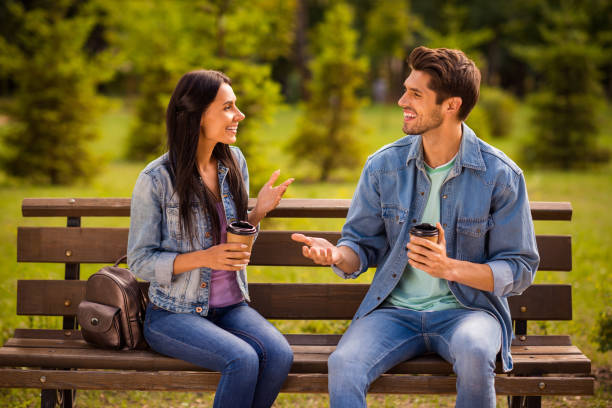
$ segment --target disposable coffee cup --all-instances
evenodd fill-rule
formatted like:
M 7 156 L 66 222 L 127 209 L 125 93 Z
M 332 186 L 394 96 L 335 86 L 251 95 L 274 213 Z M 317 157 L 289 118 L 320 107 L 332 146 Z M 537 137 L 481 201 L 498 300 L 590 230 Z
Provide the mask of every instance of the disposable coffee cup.
M 438 242 L 438 229 L 434 226 L 428 223 L 422 223 L 411 227 L 409 231 L 410 235 L 426 239 L 436 243 Z
M 226 229 L 227 235 L 227 243 L 242 243 L 248 246 L 246 250 L 247 252 L 251 252 L 253 242 L 257 231 L 256 227 L 245 221 L 237 221 L 229 224 Z

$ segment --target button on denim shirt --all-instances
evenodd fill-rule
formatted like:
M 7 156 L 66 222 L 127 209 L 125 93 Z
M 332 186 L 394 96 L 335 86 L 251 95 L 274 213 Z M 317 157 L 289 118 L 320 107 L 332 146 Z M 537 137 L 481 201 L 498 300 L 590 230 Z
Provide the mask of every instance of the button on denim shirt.
M 470 128 L 463 124 L 460 147 L 454 164 L 440 190 L 440 220 L 445 232 L 447 255 L 451 258 L 489 265 L 493 273 L 494 292 L 483 291 L 455 282 L 449 282 L 450 291 L 464 307 L 484 311 L 495 317 L 502 327 L 502 348 L 501 353 L 504 372 L 512 369 L 510 347 L 513 336 L 511 317 L 507 297 L 520 294 L 533 282 L 539 259 L 524 177 L 521 170 L 502 152 L 479 139 Z M 349 276 L 333 265 L 334 271 L 343 278 L 355 278 L 372 266 L 377 266 L 371 285 L 353 319 L 359 319 L 381 305 L 397 284 L 408 261 L 406 246 L 409 240 L 409 228 L 420 221 L 425 208 L 431 184 L 425 170 L 421 136 L 412 134 L 382 148 L 368 158 L 356 189 L 338 245 L 350 247 L 360 258 L 360 269 Z
M 211 275 L 211 268 L 203 267 L 179 274 L 173 275 L 173 267 L 176 256 L 180 254 L 213 247 L 212 225 L 204 207 L 197 201 L 192 202 L 196 238 L 193 243 L 184 235 L 179 226 L 179 202 L 174 190 L 170 175 L 166 166 L 169 155 L 165 154 L 146 166 L 137 179 L 133 192 L 131 203 L 130 228 L 128 242 L 128 266 L 135 275 L 150 282 L 149 293 L 150 300 L 157 306 L 176 313 L 194 313 L 207 316 L 209 308 L 208 304 Z M 227 179 L 228 169 L 218 162 L 218 176 L 221 196 L 226 218 L 228 224 L 237 220 L 237 212 Z M 246 161 L 241 151 L 232 145 L 231 150 L 241 171 L 248 195 L 249 178 Z M 237 282 L 244 297 L 249 301 L 246 273 L 246 268 L 237 272 Z

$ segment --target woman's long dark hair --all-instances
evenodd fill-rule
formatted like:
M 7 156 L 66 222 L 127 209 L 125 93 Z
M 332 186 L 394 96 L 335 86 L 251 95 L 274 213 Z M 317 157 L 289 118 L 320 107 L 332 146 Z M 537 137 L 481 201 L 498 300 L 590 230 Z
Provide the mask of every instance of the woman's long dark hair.
M 220 87 L 224 83 L 231 85 L 230 79 L 222 73 L 211 70 L 197 70 L 185 74 L 179 81 L 171 97 L 166 114 L 168 158 L 168 166 L 179 201 L 179 226 L 193 244 L 197 239 L 193 213 L 191 209 L 192 202 L 197 201 L 204 207 L 211 223 L 214 244 L 220 243 L 220 223 L 215 202 L 215 196 L 200 178 L 197 166 L 196 155 L 200 132 L 201 117 L 215 98 Z M 228 145 L 223 143 L 216 143 L 212 155 L 229 170 L 227 175 L 231 194 L 237 209 L 237 215 L 240 220 L 246 220 L 248 199 L 241 172 Z

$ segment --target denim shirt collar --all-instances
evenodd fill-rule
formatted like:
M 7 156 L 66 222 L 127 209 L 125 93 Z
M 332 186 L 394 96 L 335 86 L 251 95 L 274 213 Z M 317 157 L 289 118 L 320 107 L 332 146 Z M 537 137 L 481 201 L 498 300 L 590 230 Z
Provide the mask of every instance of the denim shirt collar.
M 482 156 L 478 140 L 474 132 L 462 121 L 462 136 L 458 154 L 454 165 L 448 177 L 453 177 L 460 173 L 462 167 L 470 168 L 475 170 L 486 171 L 486 166 Z M 411 144 L 407 157 L 407 164 L 412 160 L 416 160 L 415 165 L 420 170 L 425 171 L 424 164 L 424 158 L 421 135 L 416 135 L 416 141 Z

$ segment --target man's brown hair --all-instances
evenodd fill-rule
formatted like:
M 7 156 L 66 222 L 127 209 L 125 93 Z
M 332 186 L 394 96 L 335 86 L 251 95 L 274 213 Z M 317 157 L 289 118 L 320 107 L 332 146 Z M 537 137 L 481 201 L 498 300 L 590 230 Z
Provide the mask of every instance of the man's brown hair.
M 429 74 L 431 78 L 428 87 L 436 93 L 436 103 L 439 104 L 450 97 L 459 97 L 463 100 L 458 113 L 459 120 L 464 121 L 478 100 L 481 75 L 474 62 L 470 59 L 460 50 L 442 48 L 432 49 L 421 46 L 412 51 L 408 59 L 409 66 L 413 70 L 423 71 Z

